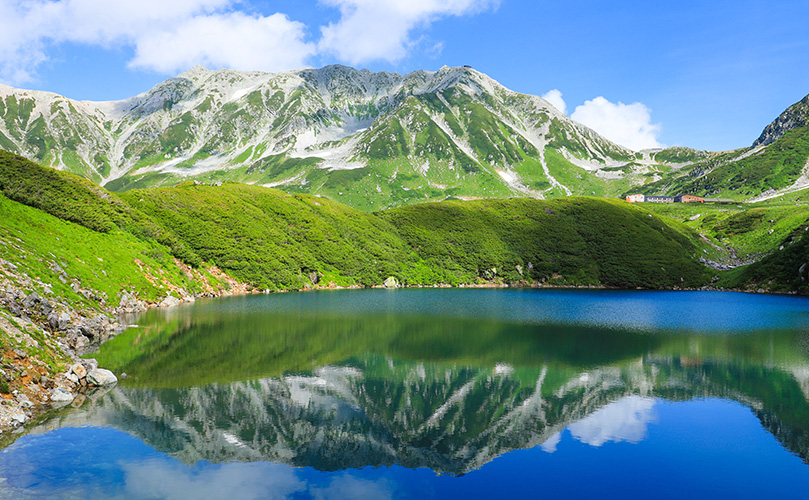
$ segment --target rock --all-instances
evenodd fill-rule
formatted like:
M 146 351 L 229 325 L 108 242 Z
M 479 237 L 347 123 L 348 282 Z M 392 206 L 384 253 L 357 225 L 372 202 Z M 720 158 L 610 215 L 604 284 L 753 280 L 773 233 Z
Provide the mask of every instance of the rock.
M 20 308 L 17 303 L 13 302 L 9 302 L 8 308 L 11 314 L 16 317 L 20 317 L 22 316 L 22 312 Z
M 88 372 L 92 371 L 98 368 L 98 363 L 96 359 L 91 358 L 89 359 L 84 359 L 80 361 L 82 365 L 86 368 Z
M 398 288 L 400 285 L 396 278 L 392 276 L 389 276 L 384 282 L 384 286 L 389 289 Z
M 177 298 L 172 296 L 173 295 L 168 294 L 164 300 L 160 303 L 160 307 L 163 308 L 176 306 L 180 304 L 181 303 L 180 299 Z
M 47 320 L 48 325 L 50 326 L 51 330 L 56 330 L 58 327 L 58 314 L 57 314 L 53 312 L 48 315 Z
M 74 373 L 70 372 L 69 372 L 65 374 L 65 378 L 67 378 L 67 379 L 75 384 L 78 384 L 79 380 L 79 379 Z
M 800 267 L 798 271 L 799 278 L 803 281 L 806 279 L 804 276 L 806 272 L 807 268 L 807 263 L 803 263 Z
M 58 322 L 58 329 L 61 330 L 65 330 L 69 324 L 71 320 L 71 318 L 69 314 L 65 312 L 64 312 L 59 315 Z
M 87 369 L 80 363 L 75 363 L 77 364 L 72 365 L 69 372 L 74 374 L 80 380 L 86 377 L 88 373 Z
M 19 358 L 21 359 L 25 359 L 29 356 L 25 352 L 19 349 L 13 349 L 13 353 Z
M 62 403 L 66 404 L 72 402 L 74 398 L 74 395 L 67 391 L 59 387 L 57 387 L 52 391 L 50 399 L 52 403 Z
M 38 301 L 39 303 L 40 298 L 36 292 L 34 292 L 27 296 L 22 300 L 22 305 L 26 308 L 30 308 L 34 306 Z
M 53 307 L 47 299 L 43 299 L 40 304 L 40 305 L 39 309 L 42 314 L 47 316 L 48 315 L 53 311 Z
M 102 368 L 98 368 L 89 372 L 87 375 L 87 379 L 88 385 L 101 386 L 111 385 L 116 384 L 118 380 L 116 376 L 110 371 Z

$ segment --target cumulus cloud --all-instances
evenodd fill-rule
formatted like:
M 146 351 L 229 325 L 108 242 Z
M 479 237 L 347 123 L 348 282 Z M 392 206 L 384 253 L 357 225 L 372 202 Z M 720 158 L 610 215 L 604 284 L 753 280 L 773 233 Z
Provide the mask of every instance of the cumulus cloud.
M 322 7 L 339 9 L 340 19 L 320 28 L 320 41 L 309 40 L 308 26 L 290 19 L 283 12 L 267 16 L 247 14 L 252 8 L 247 0 L 0 0 L 0 79 L 12 84 L 28 83 L 35 78 L 37 68 L 49 59 L 49 52 L 55 46 L 70 43 L 112 48 L 127 47 L 134 49 L 135 56 L 129 63 L 130 68 L 152 70 L 166 74 L 183 71 L 198 63 L 211 67 L 273 71 L 296 69 L 305 66 L 313 55 L 330 54 L 345 62 L 353 64 L 376 60 L 399 61 L 422 41 L 416 31 L 443 17 L 475 14 L 498 6 L 500 0 L 318 0 Z M 440 41 L 423 50 L 440 53 L 442 45 Z
M 341 16 L 339 20 L 321 28 L 322 37 L 319 43 L 319 49 L 324 52 L 336 54 L 339 58 L 352 64 L 356 64 L 376 60 L 398 61 L 403 58 L 417 41 L 413 39 L 412 32 L 418 27 L 424 27 L 441 17 L 473 14 L 499 6 L 499 0 L 321 0 L 321 4 L 340 9 Z
M 289 20 L 284 14 L 276 14 L 266 17 L 253 17 L 238 12 L 226 14 L 193 17 L 174 29 L 139 38 L 136 42 L 136 54 L 129 67 L 149 69 L 164 73 L 178 72 L 198 64 L 210 67 L 224 67 L 241 70 L 281 71 L 304 66 L 306 59 L 314 53 L 314 44 L 303 42 L 305 25 Z
M 540 97 L 545 100 L 551 104 L 558 110 L 562 113 L 566 115 L 566 104 L 562 97 L 562 92 L 557 89 L 552 89 Z
M 274 71 L 302 67 L 315 50 L 315 44 L 305 41 L 305 26 L 279 13 L 268 16 L 250 15 L 234 10 L 238 0 L 66 0 L 0 0 L 0 78 L 14 84 L 31 81 L 38 66 L 48 60 L 48 51 L 53 46 L 65 43 L 75 43 L 106 47 L 128 46 L 135 48 L 135 57 L 130 63 L 130 67 L 167 73 L 181 71 L 199 63 L 217 67 Z
M 657 138 L 661 129 L 661 125 L 651 123 L 651 110 L 640 102 L 625 104 L 621 102 L 613 103 L 600 96 L 576 107 L 570 117 L 574 120 L 589 127 L 610 140 L 633 150 L 663 147 Z

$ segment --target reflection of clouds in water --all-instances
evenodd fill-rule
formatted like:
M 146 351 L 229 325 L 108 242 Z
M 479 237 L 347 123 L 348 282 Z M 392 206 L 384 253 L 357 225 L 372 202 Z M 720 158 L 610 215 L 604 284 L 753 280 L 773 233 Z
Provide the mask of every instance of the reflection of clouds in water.
M 169 500 L 178 499 L 212 500 L 217 499 L 238 500 L 263 499 L 285 499 L 296 493 L 306 489 L 306 485 L 296 475 L 294 469 L 282 465 L 263 463 L 233 463 L 193 470 L 180 463 L 172 463 L 166 460 L 150 460 L 144 462 L 125 464 L 123 468 L 125 475 L 125 496 L 133 498 L 157 498 Z
M 374 481 L 358 479 L 348 475 L 334 478 L 325 488 L 311 488 L 312 498 L 316 500 L 381 500 L 392 499 L 393 496 L 391 487 L 385 479 Z
M 577 440 L 592 446 L 599 446 L 610 441 L 618 442 L 625 441 L 636 443 L 642 440 L 646 437 L 648 423 L 655 421 L 656 417 L 653 407 L 655 403 L 654 399 L 637 396 L 628 396 L 604 407 L 583 419 L 568 425 L 568 429 Z
M 558 445 L 561 440 L 561 432 L 557 432 L 540 445 L 542 450 L 548 453 L 552 453 L 556 451 Z
M 149 460 L 143 462 L 124 464 L 125 481 L 124 498 L 156 498 L 170 500 L 178 500 L 192 498 L 196 500 L 250 500 L 254 499 L 283 500 L 294 497 L 312 498 L 316 500 L 384 500 L 393 498 L 393 487 L 385 478 L 375 481 L 359 479 L 347 474 L 334 477 L 326 484 L 319 486 L 308 484 L 299 477 L 297 469 L 285 465 L 261 462 L 253 463 L 230 463 L 212 466 L 202 463 L 190 468 L 182 464 L 165 460 Z

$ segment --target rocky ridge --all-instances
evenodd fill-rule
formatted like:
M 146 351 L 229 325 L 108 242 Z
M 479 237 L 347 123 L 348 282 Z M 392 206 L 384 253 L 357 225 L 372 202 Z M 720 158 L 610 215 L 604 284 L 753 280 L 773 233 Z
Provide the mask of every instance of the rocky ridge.
M 471 68 L 444 67 L 437 71 L 417 71 L 404 75 L 332 66 L 273 74 L 226 70 L 210 71 L 197 67 L 130 99 L 111 102 L 76 101 L 51 93 L 0 87 L 0 147 L 50 166 L 76 173 L 114 190 L 175 184 L 187 178 L 213 182 L 230 180 L 282 187 L 340 199 L 348 196 L 347 177 L 362 184 L 364 197 L 389 198 L 393 190 L 402 204 L 412 198 L 442 199 L 448 196 L 520 196 L 545 197 L 590 194 L 595 185 L 607 190 L 611 184 L 643 183 L 658 172 L 655 161 L 611 142 L 559 112 L 545 100 L 509 90 L 491 78 Z M 589 178 L 586 189 L 573 179 Z
M 800 101 L 787 108 L 780 116 L 765 128 L 760 136 L 752 145 L 753 148 L 773 143 L 782 137 L 789 131 L 797 128 L 809 125 L 809 94 Z

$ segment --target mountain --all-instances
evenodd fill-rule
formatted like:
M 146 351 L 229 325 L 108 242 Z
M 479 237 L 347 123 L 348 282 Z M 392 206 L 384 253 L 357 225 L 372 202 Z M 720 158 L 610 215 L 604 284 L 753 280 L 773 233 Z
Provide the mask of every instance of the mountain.
M 809 186 L 809 95 L 784 111 L 778 118 L 765 128 L 761 135 L 750 147 L 727 152 L 709 154 L 701 159 L 695 158 L 693 164 L 668 177 L 642 187 L 637 191 L 649 194 L 668 194 L 691 193 L 708 197 L 718 197 L 751 202 L 763 201 L 806 190 Z
M 436 72 L 418 71 L 404 75 L 330 66 L 276 74 L 195 68 L 130 99 L 111 102 L 76 101 L 51 93 L 0 87 L 0 147 L 52 167 L 77 173 L 114 191 L 173 184 L 192 179 L 206 182 L 239 181 L 325 196 L 361 209 L 374 209 L 420 201 L 459 198 L 526 196 L 540 198 L 577 194 L 611 196 L 662 177 L 670 170 L 700 157 L 680 150 L 638 153 L 617 145 L 568 118 L 542 98 L 513 92 L 478 71 L 465 67 L 445 67 Z

